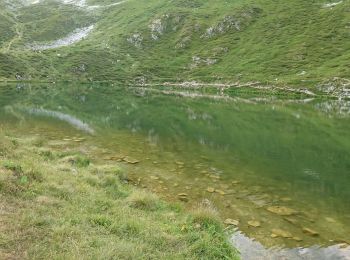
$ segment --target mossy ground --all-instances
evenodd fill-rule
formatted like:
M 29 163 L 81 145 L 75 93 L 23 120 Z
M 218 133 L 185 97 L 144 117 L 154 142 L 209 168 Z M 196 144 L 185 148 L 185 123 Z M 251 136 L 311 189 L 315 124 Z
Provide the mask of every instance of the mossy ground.
M 238 259 L 237 252 L 230 244 L 215 210 L 204 206 L 190 213 L 183 210 L 180 206 L 163 202 L 155 195 L 127 184 L 127 173 L 123 172 L 116 164 L 98 164 L 78 148 L 50 148 L 46 141 L 37 136 L 24 138 L 11 133 L 0 131 L 0 259 Z

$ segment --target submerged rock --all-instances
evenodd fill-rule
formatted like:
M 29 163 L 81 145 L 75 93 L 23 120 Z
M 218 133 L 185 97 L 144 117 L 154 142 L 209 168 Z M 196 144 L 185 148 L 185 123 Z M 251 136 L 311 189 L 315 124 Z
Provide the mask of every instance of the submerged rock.
M 178 196 L 179 200 L 186 202 L 190 201 L 189 200 L 188 197 L 188 194 L 186 193 L 180 193 L 176 196 Z
M 331 223 L 336 223 L 336 220 L 330 217 L 325 217 L 326 221 L 330 222 Z
M 219 193 L 221 195 L 225 195 L 226 193 L 224 191 L 220 190 L 215 190 L 215 192 Z
M 132 158 L 126 157 L 125 158 L 124 156 L 123 161 L 130 164 L 136 164 L 140 163 L 140 161 Z
M 215 191 L 215 189 L 211 187 L 208 187 L 207 190 L 207 192 L 212 193 L 216 192 Z
M 274 238 L 280 237 L 285 238 L 291 238 L 293 237 L 291 233 L 287 231 L 280 229 L 272 229 L 272 232 L 271 237 Z
M 319 234 L 319 233 L 309 228 L 304 227 L 303 229 L 302 229 L 304 233 L 309 235 L 312 236 L 318 236 Z
M 340 244 L 339 247 L 341 249 L 345 249 L 349 247 L 350 247 L 350 244 L 344 243 Z
M 280 201 L 287 202 L 292 201 L 292 199 L 288 197 L 284 197 L 280 199 L 282 200 Z
M 239 224 L 239 220 L 236 220 L 228 218 L 228 220 L 227 218 L 224 222 L 224 224 L 229 225 L 238 226 Z
M 292 237 L 292 239 L 298 242 L 300 242 L 304 240 L 298 237 Z
M 122 155 L 114 155 L 116 156 L 111 156 L 106 158 L 106 160 L 118 161 L 119 163 L 121 161 L 126 157 Z
M 293 210 L 293 209 L 282 206 L 271 206 L 267 208 L 268 211 L 278 215 L 285 216 L 290 216 L 298 213 L 296 212 L 298 211 Z
M 296 219 L 289 217 L 284 217 L 283 219 L 288 222 L 294 225 L 298 225 L 298 221 Z
M 261 226 L 261 223 L 260 222 L 255 220 L 250 220 L 252 221 L 248 221 L 248 225 L 252 227 L 255 227 L 256 228 Z

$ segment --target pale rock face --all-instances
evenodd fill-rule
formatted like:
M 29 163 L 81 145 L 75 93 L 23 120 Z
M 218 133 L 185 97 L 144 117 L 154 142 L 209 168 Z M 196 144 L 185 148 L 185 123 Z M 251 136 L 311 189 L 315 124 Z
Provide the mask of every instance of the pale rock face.
M 181 49 L 186 48 L 189 43 L 190 43 L 191 39 L 191 37 L 189 36 L 185 37 L 181 40 L 181 41 L 176 44 L 175 48 L 177 49 Z
M 339 2 L 328 3 L 323 5 L 323 8 L 331 8 L 343 3 L 343 1 L 339 1 Z
M 318 90 L 323 92 L 327 94 L 328 95 L 332 95 L 340 98 L 349 99 L 350 97 L 350 79 L 336 77 L 332 79 L 318 85 L 317 88 Z
M 209 39 L 216 36 L 224 34 L 231 31 L 232 32 L 236 31 L 238 32 L 243 30 L 247 25 L 248 24 L 253 21 L 254 18 L 258 16 L 261 11 L 262 10 L 255 8 L 254 8 L 246 10 L 234 15 L 228 15 L 226 16 L 220 21 L 215 25 L 209 27 L 201 37 L 203 39 Z
M 151 33 L 151 37 L 154 41 L 161 39 L 159 38 L 167 32 L 165 31 L 177 31 L 181 22 L 181 17 L 177 15 L 169 14 L 165 14 L 158 18 L 157 18 L 151 21 L 148 27 L 149 27 Z
M 149 26 L 149 27 L 151 30 L 151 36 L 153 40 L 158 40 L 161 35 L 162 35 L 164 30 L 164 26 L 161 19 L 157 19 L 153 21 L 152 22 Z
M 337 116 L 344 117 L 349 117 L 350 113 L 350 101 L 348 100 L 328 100 L 326 101 L 321 103 L 317 103 L 315 106 L 316 109 L 323 112 L 327 114 L 337 114 Z
M 127 40 L 128 42 L 136 47 L 140 48 L 142 45 L 143 40 L 143 36 L 139 33 L 134 33 L 134 34 L 127 38 Z
M 226 16 L 224 19 L 215 26 L 210 26 L 212 27 L 207 28 L 206 32 L 200 37 L 203 38 L 211 38 L 221 34 L 223 34 L 231 30 L 241 31 L 241 21 L 238 19 L 232 16 Z
M 193 69 L 201 65 L 204 65 L 209 66 L 217 63 L 217 59 L 211 58 L 202 58 L 198 56 L 193 56 L 192 59 L 192 64 L 190 66 L 191 69 Z

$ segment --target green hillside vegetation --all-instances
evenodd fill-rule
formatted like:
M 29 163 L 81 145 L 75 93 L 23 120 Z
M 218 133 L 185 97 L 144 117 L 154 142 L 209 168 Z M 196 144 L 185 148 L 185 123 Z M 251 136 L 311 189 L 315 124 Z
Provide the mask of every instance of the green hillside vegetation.
M 182 80 L 215 81 L 259 81 L 265 83 L 314 86 L 319 82 L 336 77 L 347 78 L 350 74 L 350 2 L 346 0 L 331 7 L 323 0 L 305 1 L 301 0 L 283 1 L 261 0 L 218 1 L 212 2 L 201 0 L 190 1 L 182 0 L 163 1 L 157 0 L 142 1 L 130 0 L 118 5 L 91 9 L 68 5 L 59 4 L 53 1 L 45 1 L 39 4 L 18 7 L 16 21 L 22 30 L 23 38 L 7 52 L 3 48 L 0 57 L 0 79 L 14 79 L 17 73 L 24 79 L 47 80 L 90 80 L 97 81 L 133 79 L 143 76 L 150 81 Z M 30 51 L 26 46 L 33 42 L 48 42 L 63 37 L 73 31 L 90 24 L 96 24 L 93 32 L 84 40 L 71 46 L 38 52 Z M 12 35 L 11 26 L 1 25 L 1 35 Z M 87 1 L 93 5 L 102 5 L 116 3 L 112 1 Z M 2 42 L 7 41 L 9 37 L 2 38 Z
M 12 28 L 13 24 L 10 17 L 5 13 L 0 13 L 0 28 L 1 32 L 3 32 L 0 36 L 0 45 L 1 45 L 6 42 L 7 42 L 13 38 L 15 34 Z
M 21 9 L 21 13 L 18 17 L 18 22 L 24 25 L 23 30 L 23 44 L 29 43 L 35 41 L 52 41 L 64 37 L 78 28 L 84 27 L 92 23 L 93 19 L 83 10 L 74 8 L 73 6 L 60 4 L 55 2 L 42 3 L 31 6 L 27 6 Z

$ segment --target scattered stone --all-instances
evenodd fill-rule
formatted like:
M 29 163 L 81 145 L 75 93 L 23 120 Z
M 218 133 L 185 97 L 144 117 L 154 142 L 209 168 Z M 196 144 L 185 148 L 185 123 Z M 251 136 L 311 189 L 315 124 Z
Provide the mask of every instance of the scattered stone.
M 179 199 L 180 200 L 184 202 L 188 202 L 189 201 L 188 196 L 188 194 L 186 193 L 181 193 L 177 195 Z
M 261 223 L 259 221 L 251 220 L 252 221 L 248 221 L 248 225 L 252 227 L 255 227 L 256 228 L 261 226 Z
M 336 220 L 330 217 L 326 217 L 325 219 L 327 219 L 325 220 L 331 223 L 336 223 Z
M 149 177 L 153 180 L 159 180 L 159 177 L 157 176 L 151 176 Z
M 288 197 L 284 197 L 280 199 L 282 200 L 280 201 L 287 202 L 292 201 L 292 199 Z
M 177 187 L 180 185 L 177 183 L 176 183 L 172 186 Z
M 137 164 L 141 162 L 137 160 L 132 158 L 126 157 L 125 158 L 124 156 L 123 161 L 130 164 Z
M 134 34 L 127 38 L 127 40 L 128 42 L 136 47 L 140 48 L 142 46 L 143 36 L 139 33 L 134 33 Z
M 215 189 L 211 187 L 208 187 L 207 190 L 207 192 L 212 193 L 216 192 L 215 191 Z
M 298 237 L 292 237 L 292 239 L 298 242 L 300 242 L 304 240 Z
M 247 197 L 247 199 L 257 206 L 259 208 L 261 208 L 267 205 L 268 205 L 268 203 L 265 199 L 258 195 L 251 195 Z
M 226 194 L 224 191 L 220 190 L 215 190 L 215 192 L 216 192 L 223 196 Z
M 274 238 L 280 237 L 285 238 L 291 238 L 293 237 L 291 233 L 287 231 L 285 231 L 281 229 L 272 229 L 272 232 L 271 237 Z
M 337 238 L 334 242 L 341 244 L 346 244 L 350 245 L 350 240 L 338 239 Z
M 285 216 L 290 216 L 298 213 L 296 212 L 298 211 L 293 210 L 293 209 L 282 206 L 271 206 L 267 208 L 267 210 L 278 215 Z
M 296 219 L 288 217 L 284 217 L 283 219 L 288 222 L 294 225 L 298 225 L 298 221 Z
M 119 162 L 123 160 L 125 156 L 119 155 L 115 155 L 117 156 L 111 156 L 105 159 L 109 160 L 118 161 L 119 161 Z
M 229 225 L 238 226 L 239 224 L 239 220 L 236 220 L 228 218 L 228 220 L 227 218 L 224 222 L 224 224 Z
M 239 184 L 241 182 L 239 181 L 232 181 L 232 184 L 235 185 Z
M 197 225 L 196 223 L 194 227 L 197 229 L 200 229 L 201 227 L 201 226 L 198 222 Z
M 350 245 L 346 243 L 343 243 L 339 245 L 340 250 L 341 249 L 345 249 L 349 247 L 350 247 Z
M 303 232 L 311 236 L 318 236 L 319 234 L 319 233 L 309 228 L 305 228 L 305 227 L 301 230 L 303 230 Z

